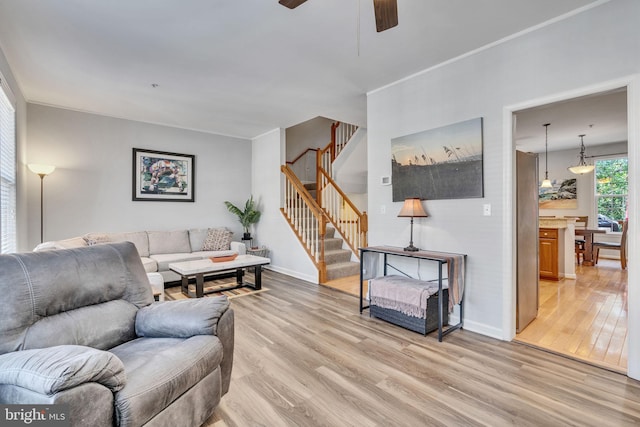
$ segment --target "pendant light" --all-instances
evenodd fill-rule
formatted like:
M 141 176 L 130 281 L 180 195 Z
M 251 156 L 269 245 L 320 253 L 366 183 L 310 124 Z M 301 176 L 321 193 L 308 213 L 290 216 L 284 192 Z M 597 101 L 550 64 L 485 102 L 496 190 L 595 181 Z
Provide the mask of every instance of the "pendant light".
M 552 188 L 552 186 L 551 182 L 548 178 L 548 126 L 551 124 L 549 123 L 543 125 L 545 128 L 545 178 L 541 184 L 541 188 Z
M 582 175 L 583 174 L 592 172 L 596 166 L 586 164 L 584 157 L 585 152 L 585 148 L 583 140 L 585 134 L 581 134 L 583 135 L 578 135 L 581 139 L 580 154 L 579 152 L 580 159 L 579 164 L 576 166 L 569 167 L 568 170 L 573 173 Z

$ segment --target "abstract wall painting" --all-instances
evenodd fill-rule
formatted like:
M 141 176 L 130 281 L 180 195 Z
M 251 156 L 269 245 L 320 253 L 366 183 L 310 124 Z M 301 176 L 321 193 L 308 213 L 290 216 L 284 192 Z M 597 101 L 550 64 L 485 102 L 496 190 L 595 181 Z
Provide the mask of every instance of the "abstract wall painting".
M 191 155 L 133 148 L 133 188 L 132 201 L 173 201 L 194 202 L 194 180 L 195 156 Z

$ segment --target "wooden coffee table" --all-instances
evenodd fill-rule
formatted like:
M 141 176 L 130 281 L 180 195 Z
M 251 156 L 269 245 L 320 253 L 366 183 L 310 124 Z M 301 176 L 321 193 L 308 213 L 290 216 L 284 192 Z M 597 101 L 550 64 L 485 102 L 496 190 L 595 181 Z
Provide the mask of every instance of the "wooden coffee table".
M 269 258 L 250 255 L 239 255 L 235 260 L 223 262 L 214 262 L 209 259 L 205 259 L 173 263 L 169 263 L 169 269 L 177 273 L 181 276 L 182 284 L 182 293 L 191 298 L 199 298 L 208 293 L 212 293 L 235 289 L 245 286 L 249 286 L 255 289 L 261 289 L 261 276 L 262 266 L 271 263 Z M 222 288 L 217 288 L 209 292 L 204 292 L 204 275 L 219 272 L 226 272 L 236 270 L 236 285 Z M 243 282 L 244 270 L 249 267 L 255 267 L 255 283 Z M 196 280 L 196 290 L 195 294 L 189 290 L 188 282 L 193 276 Z

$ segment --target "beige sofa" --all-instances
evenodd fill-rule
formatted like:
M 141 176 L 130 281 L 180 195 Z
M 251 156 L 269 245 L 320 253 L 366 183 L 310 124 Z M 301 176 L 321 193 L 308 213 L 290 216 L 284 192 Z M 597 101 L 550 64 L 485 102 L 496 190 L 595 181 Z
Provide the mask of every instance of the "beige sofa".
M 147 231 L 112 233 L 89 233 L 82 236 L 56 241 L 46 242 L 36 246 L 35 251 L 76 248 L 102 243 L 129 241 L 134 243 L 140 256 L 146 272 L 150 273 L 157 272 L 162 275 L 165 283 L 180 280 L 180 276 L 167 268 L 170 263 L 199 259 L 203 259 L 215 256 L 226 256 L 234 253 L 245 254 L 247 249 L 243 243 L 230 241 L 227 248 L 221 248 L 217 250 L 203 250 L 206 238 L 213 232 L 227 229 L 221 227 L 207 228 L 167 231 Z

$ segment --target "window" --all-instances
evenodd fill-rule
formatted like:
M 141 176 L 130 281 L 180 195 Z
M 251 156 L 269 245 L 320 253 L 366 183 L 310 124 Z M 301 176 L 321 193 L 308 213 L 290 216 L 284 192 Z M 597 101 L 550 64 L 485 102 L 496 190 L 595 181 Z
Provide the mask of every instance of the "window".
M 17 244 L 16 231 L 16 151 L 15 128 L 15 110 L 12 94 L 3 78 L 0 74 L 0 253 L 6 253 L 15 252 Z
M 595 161 L 595 167 L 596 191 L 595 200 L 599 226 L 605 227 L 608 226 L 612 228 L 612 231 L 620 231 L 618 226 L 613 224 L 613 221 L 620 223 L 627 217 L 628 173 L 628 161 L 627 157 L 598 160 Z

